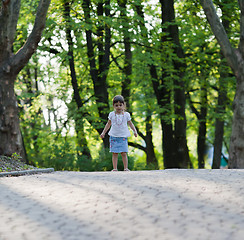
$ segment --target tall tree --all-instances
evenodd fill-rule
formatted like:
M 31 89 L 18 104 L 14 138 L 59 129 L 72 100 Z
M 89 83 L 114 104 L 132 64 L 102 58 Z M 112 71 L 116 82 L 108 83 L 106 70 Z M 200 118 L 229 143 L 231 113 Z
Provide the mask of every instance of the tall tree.
M 81 111 L 81 110 L 83 106 L 83 102 L 80 96 L 79 88 L 78 84 L 76 71 L 75 67 L 74 50 L 74 45 L 71 32 L 72 32 L 72 23 L 70 13 L 71 8 L 70 5 L 70 1 L 64 0 L 63 1 L 63 14 L 65 21 L 65 27 L 66 37 L 68 45 L 68 59 L 70 70 L 71 82 L 74 94 L 74 98 L 77 106 L 77 109 Z M 91 155 L 90 150 L 88 146 L 84 131 L 84 125 L 83 120 L 84 116 L 80 116 L 83 114 L 80 114 L 75 116 L 75 123 L 76 127 L 75 127 L 77 134 L 77 142 L 80 149 L 77 154 L 80 155 L 79 151 L 80 152 L 90 160 L 91 160 Z
M 125 76 L 124 80 L 122 82 L 122 96 L 124 96 L 127 101 L 127 107 L 130 111 L 130 102 L 129 100 L 130 96 L 131 90 L 132 62 L 132 57 L 131 42 L 131 38 L 129 30 L 130 30 L 130 22 L 127 13 L 126 4 L 127 6 L 127 0 L 118 0 L 118 4 L 120 8 L 120 15 L 122 31 L 123 35 L 124 51 L 125 58 L 124 56 L 124 66 L 122 70 Z
M 190 95 L 188 95 L 189 99 L 190 99 L 189 103 L 192 111 L 196 116 L 199 122 L 198 134 L 197 141 L 198 164 L 198 168 L 204 168 L 205 166 L 206 145 L 206 141 L 207 125 L 206 127 L 207 119 L 207 77 L 208 73 L 204 73 L 199 70 L 200 74 L 199 73 L 200 83 L 200 100 L 197 105 L 200 105 L 199 110 L 194 106 L 193 102 L 190 97 Z
M 139 25 L 141 33 L 143 40 L 143 44 L 145 47 L 145 51 L 147 51 L 150 57 L 148 64 L 150 74 L 155 95 L 157 99 L 157 103 L 162 110 L 160 113 L 160 118 L 162 129 L 162 144 L 164 163 L 164 168 L 169 168 L 180 167 L 178 162 L 176 158 L 176 151 L 174 139 L 174 133 L 172 124 L 171 119 L 167 121 L 164 115 L 168 110 L 169 106 L 171 106 L 171 98 L 170 100 L 171 95 L 170 90 L 166 87 L 166 83 L 164 82 L 164 78 L 160 78 L 159 75 L 156 63 L 154 61 L 152 48 L 148 47 L 150 46 L 148 35 L 149 37 L 148 30 L 146 24 L 142 2 L 141 0 L 137 0 L 135 6 L 136 11 L 139 18 Z
M 216 108 L 216 113 L 217 115 L 215 125 L 215 130 L 214 149 L 213 160 L 212 169 L 216 169 L 220 168 L 221 164 L 222 150 L 224 134 L 224 128 L 225 120 L 223 116 L 226 114 L 227 94 L 227 86 L 228 80 L 231 76 L 231 72 L 224 56 L 222 52 L 220 52 L 220 56 L 219 75 L 220 75 L 218 83 L 218 102 Z M 235 11 L 234 6 L 236 4 L 229 0 L 222 1 L 218 1 L 218 5 L 222 12 L 222 23 L 225 29 L 226 33 L 230 36 L 231 32 L 231 17 Z
M 234 48 L 231 44 L 228 37 L 224 27 L 220 20 L 220 19 L 213 4 L 212 0 L 201 0 L 201 4 L 203 8 L 208 21 L 215 36 L 227 61 L 233 72 L 236 78 L 236 92 L 233 104 L 233 115 L 232 132 L 230 141 L 229 158 L 229 168 L 244 168 L 244 108 L 244 56 L 244 0 L 240 0 L 238 1 L 240 9 L 240 36 L 238 48 Z
M 127 99 L 129 112 L 131 110 L 130 107 L 131 105 L 129 100 L 131 91 L 132 61 L 131 39 L 130 28 L 130 23 L 129 18 L 127 15 L 127 7 L 126 9 L 127 1 L 125 0 L 117 0 L 120 8 L 120 15 L 122 28 L 124 48 L 125 50 L 124 66 L 122 70 L 125 76 L 124 80 L 122 82 L 122 95 Z M 138 148 L 142 150 L 146 153 L 146 160 L 147 166 L 152 166 L 158 170 L 158 164 L 156 156 L 152 139 L 152 117 L 150 112 L 147 108 L 147 115 L 145 119 L 146 129 L 146 133 L 145 135 L 137 128 L 139 136 L 145 141 L 146 145 L 145 147 L 141 145 L 133 143 L 134 142 L 129 142 L 129 145 Z M 134 119 L 136 128 L 137 124 Z M 146 96 L 146 90 L 145 93 Z
M 154 61 L 150 61 L 149 67 L 153 86 L 158 104 L 162 110 L 161 114 L 161 122 L 163 134 L 162 138 L 163 140 L 163 148 L 164 164 L 165 168 L 169 168 L 180 167 L 185 168 L 189 166 L 190 161 L 186 138 L 186 127 L 185 104 L 185 95 L 184 78 L 183 80 L 185 64 L 183 63 L 184 55 L 179 39 L 179 32 L 177 24 L 175 22 L 174 1 L 168 1 L 160 0 L 161 8 L 162 32 L 161 38 L 162 44 L 161 46 L 166 45 L 171 48 L 172 51 L 171 56 L 162 51 L 162 73 L 158 72 L 157 66 Z M 147 36 L 147 29 L 145 26 L 143 10 L 140 1 L 137 1 L 136 8 L 137 13 L 141 18 L 141 22 L 140 26 L 144 35 Z M 174 114 L 176 115 L 175 122 L 170 116 L 172 108 L 172 94 L 174 97 Z M 176 55 L 173 58 L 171 69 L 174 68 L 171 72 L 167 71 L 169 59 L 172 59 L 172 55 Z M 173 93 L 169 81 L 170 77 L 174 83 L 174 88 Z M 174 73 L 178 71 L 178 75 Z M 150 47 L 148 50 L 151 53 Z
M 189 152 L 188 149 L 186 135 L 186 123 L 185 106 L 186 100 L 184 75 L 186 67 L 184 60 L 184 53 L 180 42 L 179 35 L 179 30 L 178 26 L 175 21 L 175 15 L 174 0 L 160 0 L 161 7 L 162 27 L 162 32 L 165 33 L 162 37 L 162 42 L 172 42 L 173 53 L 174 52 L 176 56 L 173 60 L 173 67 L 177 74 L 173 74 L 174 82 L 174 110 L 176 117 L 174 124 L 174 137 L 176 156 L 176 160 L 178 163 L 179 167 L 187 168 L 190 164 Z M 166 69 L 165 68 L 162 74 L 162 78 L 166 79 L 168 76 Z
M 19 125 L 18 108 L 14 90 L 14 85 L 17 75 L 27 63 L 37 48 L 39 41 L 40 41 L 42 32 L 45 26 L 46 16 L 50 2 L 50 0 L 45 0 L 39 1 L 39 3 L 36 14 L 35 22 L 32 30 L 24 45 L 15 54 L 13 51 L 13 47 L 16 37 L 16 30 L 20 9 L 21 0 L 10 0 L 6 1 L 1 1 L 0 18 L 1 25 L 0 26 L 0 138 L 1 142 L 0 149 L 0 155 L 10 155 L 14 153 L 20 154 L 25 160 L 24 149 Z
M 91 8 L 92 8 L 90 0 L 84 0 L 82 4 L 86 26 L 87 55 L 89 60 L 90 70 L 90 74 L 93 82 L 94 94 L 99 116 L 104 122 L 107 120 L 107 115 L 109 111 L 109 105 L 108 92 L 107 79 L 110 63 L 111 32 L 110 27 L 104 20 L 107 17 L 111 17 L 110 10 L 110 0 L 98 0 L 96 5 L 97 13 L 97 25 L 95 34 L 92 29 Z M 94 124 L 95 128 L 100 134 L 102 131 L 103 125 Z M 105 148 L 109 148 L 109 141 L 107 136 L 103 139 Z M 94 35 L 96 35 L 98 39 L 94 40 Z M 96 45 L 97 47 L 98 57 L 96 54 Z

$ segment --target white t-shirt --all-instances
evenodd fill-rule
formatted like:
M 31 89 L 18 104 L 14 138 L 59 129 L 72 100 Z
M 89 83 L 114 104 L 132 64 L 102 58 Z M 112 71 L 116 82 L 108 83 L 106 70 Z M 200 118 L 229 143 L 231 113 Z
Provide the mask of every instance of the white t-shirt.
M 108 119 L 111 120 L 111 128 L 108 134 L 109 136 L 118 137 L 124 137 L 126 138 L 131 136 L 129 135 L 131 135 L 127 125 L 127 122 L 131 120 L 131 118 L 130 113 L 126 112 L 123 112 L 123 114 L 115 114 L 115 112 L 114 111 L 109 113 Z

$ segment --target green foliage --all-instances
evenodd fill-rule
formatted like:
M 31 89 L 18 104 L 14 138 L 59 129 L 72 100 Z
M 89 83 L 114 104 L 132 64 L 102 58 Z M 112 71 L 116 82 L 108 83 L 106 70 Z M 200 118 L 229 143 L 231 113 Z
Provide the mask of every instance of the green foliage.
M 23 158 L 21 156 L 16 153 L 13 153 L 11 156 L 12 159 L 18 161 L 19 161 Z
M 163 163 L 160 118 L 166 122 L 171 123 L 180 116 L 175 115 L 174 94 L 170 94 L 171 102 L 162 109 L 157 103 L 152 83 L 149 66 L 153 63 L 160 75 L 168 75 L 164 80 L 164 87 L 173 92 L 178 75 L 173 66 L 174 61 L 181 61 L 174 52 L 174 45 L 170 42 L 162 42 L 162 38 L 161 11 L 159 7 L 159 2 L 137 1 L 127 2 L 127 18 L 120 16 L 121 9 L 116 1 L 111 1 L 111 16 L 97 16 L 97 0 L 91 0 L 91 19 L 90 23 L 85 22 L 83 9 L 81 1 L 73 1 L 69 2 L 71 9 L 69 23 L 63 18 L 63 7 L 61 1 L 53 0 L 51 4 L 44 34 L 38 50 L 24 70 L 19 75 L 15 87 L 20 110 L 21 128 L 29 161 L 36 166 L 45 167 L 53 167 L 57 170 L 92 171 L 108 171 L 112 169 L 112 156 L 108 151 L 101 150 L 102 141 L 95 128 L 102 128 L 105 124 L 99 117 L 93 87 L 93 83 L 90 73 L 87 52 L 85 30 L 92 30 L 93 46 L 97 50 L 97 45 L 100 40 L 97 31 L 101 26 L 109 26 L 111 31 L 110 67 L 107 78 L 108 90 L 111 110 L 113 96 L 121 93 L 122 83 L 126 76 L 123 70 L 125 62 L 125 52 L 123 42 L 124 33 L 130 40 L 132 51 L 132 71 L 130 88 L 131 92 L 130 101 L 132 105 L 130 110 L 139 129 L 144 135 L 146 130 L 145 121 L 148 116 L 152 116 L 154 146 L 160 169 L 164 167 Z M 231 104 L 235 91 L 235 81 L 228 66 L 223 70 L 230 75 L 225 81 L 225 85 L 228 90 L 228 99 L 225 112 L 216 114 L 217 100 L 220 74 L 219 70 L 223 63 L 220 56 L 219 46 L 214 38 L 198 1 L 184 1 L 175 1 L 176 19 L 180 32 L 180 42 L 185 54 L 184 62 L 186 66 L 184 78 L 186 90 L 190 97 L 187 103 L 186 113 L 187 119 L 187 137 L 196 136 L 199 124 L 197 117 L 191 112 L 190 99 L 198 113 L 203 105 L 207 108 L 207 135 L 209 143 L 213 143 L 214 135 L 214 122 L 217 117 L 225 119 L 225 142 L 228 149 L 228 139 L 230 135 L 232 113 Z M 14 48 L 15 52 L 23 45 L 33 24 L 35 6 L 38 1 L 23 1 L 17 31 L 17 40 Z M 66 23 L 71 25 L 75 68 L 77 75 L 79 92 L 83 105 L 79 110 L 75 104 L 69 67 L 68 46 L 65 33 Z M 228 33 L 233 44 L 237 42 L 236 34 L 239 28 L 237 3 L 215 0 L 216 4 L 225 3 L 221 8 L 232 9 L 226 17 L 231 23 L 231 27 Z M 154 166 L 147 166 L 144 153 L 137 149 L 129 158 L 129 168 L 136 170 L 154 169 Z M 86 157 L 80 143 L 79 134 L 83 134 L 91 151 L 92 159 Z M 190 142 L 192 150 L 190 154 L 193 167 L 197 168 L 196 141 Z M 142 2 L 145 18 L 146 29 L 140 28 L 143 20 L 136 12 L 136 7 Z M 131 140 L 143 145 L 145 141 L 139 137 Z M 95 50 L 95 59 L 97 64 L 101 53 Z M 207 101 L 202 104 L 204 90 L 207 92 Z M 119 157 L 119 170 L 123 168 L 121 157 Z

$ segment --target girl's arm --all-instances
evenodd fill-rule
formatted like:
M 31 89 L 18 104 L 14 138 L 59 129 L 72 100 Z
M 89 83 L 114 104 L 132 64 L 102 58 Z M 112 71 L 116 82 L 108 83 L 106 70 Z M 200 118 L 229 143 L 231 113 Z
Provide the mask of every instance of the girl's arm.
M 138 133 L 137 135 L 137 131 L 134 125 L 131 120 L 127 122 L 129 123 L 128 124 L 133 131 L 134 132 L 134 136 L 137 137 Z
M 111 120 L 108 120 L 107 124 L 105 126 L 103 131 L 100 136 L 102 138 L 104 138 L 106 133 L 110 127 L 111 125 Z

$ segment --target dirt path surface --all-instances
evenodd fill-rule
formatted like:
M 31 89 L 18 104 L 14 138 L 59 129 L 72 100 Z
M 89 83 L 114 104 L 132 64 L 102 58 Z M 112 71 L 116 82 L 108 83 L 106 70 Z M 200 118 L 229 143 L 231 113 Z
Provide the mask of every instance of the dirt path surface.
M 164 240 L 195 240 L 199 239 L 206 240 L 239 240 L 244 238 L 244 170 L 174 170 L 126 172 L 57 172 L 46 174 L 15 177 L 6 177 L 0 178 L 0 214 L 1 218 L 0 229 L 0 240 L 10 240 L 14 239 L 23 240 L 113 240 L 136 239 L 141 240 L 148 239 L 153 240 L 157 239 Z

